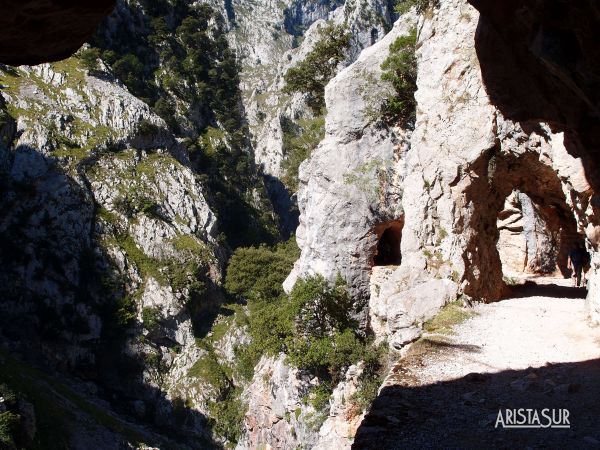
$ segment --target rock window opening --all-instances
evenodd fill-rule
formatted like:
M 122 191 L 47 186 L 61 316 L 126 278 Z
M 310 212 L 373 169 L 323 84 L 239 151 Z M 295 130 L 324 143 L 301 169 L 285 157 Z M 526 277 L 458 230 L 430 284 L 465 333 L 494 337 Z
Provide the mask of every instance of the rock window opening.
M 375 230 L 378 237 L 375 253 L 373 261 L 374 266 L 396 266 L 401 264 L 402 255 L 401 254 L 401 242 L 403 221 L 395 221 L 380 226 Z

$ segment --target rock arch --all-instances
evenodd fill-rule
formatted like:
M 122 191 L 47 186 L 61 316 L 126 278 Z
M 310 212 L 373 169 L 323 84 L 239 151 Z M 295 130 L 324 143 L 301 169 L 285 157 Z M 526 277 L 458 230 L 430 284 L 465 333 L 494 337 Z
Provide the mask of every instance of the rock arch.
M 566 274 L 566 252 L 576 236 L 577 225 L 574 212 L 563 190 L 563 186 L 557 173 L 552 166 L 543 162 L 539 152 L 534 150 L 527 150 L 522 153 L 504 152 L 499 147 L 486 153 L 471 166 L 472 174 L 470 186 L 465 190 L 466 201 L 471 204 L 472 212 L 466 225 L 470 231 L 464 255 L 465 265 L 465 293 L 475 298 L 490 301 L 499 299 L 504 289 L 501 258 L 497 247 L 500 235 L 497 223 L 498 217 L 502 218 L 506 200 L 516 189 L 531 200 L 531 207 L 535 208 L 536 213 L 550 229 L 548 233 L 558 247 L 555 253 L 556 267 Z M 551 262 L 532 261 L 531 271 L 549 272 Z
M 553 206 L 539 206 L 526 194 L 515 189 L 506 199 L 504 206 L 498 217 L 497 226 L 500 234 L 497 246 L 501 261 L 504 275 L 508 275 L 524 273 L 542 275 L 558 275 L 569 276 L 570 272 L 567 267 L 568 252 L 576 240 L 583 240 L 577 233 L 577 226 L 572 214 L 568 214 Z

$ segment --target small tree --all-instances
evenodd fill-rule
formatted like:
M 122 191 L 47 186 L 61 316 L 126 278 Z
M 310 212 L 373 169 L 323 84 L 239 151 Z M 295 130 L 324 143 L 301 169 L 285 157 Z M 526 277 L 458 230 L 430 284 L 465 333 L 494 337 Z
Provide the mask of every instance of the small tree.
M 382 63 L 381 67 L 383 71 L 382 79 L 391 82 L 395 92 L 395 95 L 387 99 L 382 108 L 382 117 L 384 122 L 388 124 L 399 124 L 405 127 L 414 125 L 416 113 L 416 102 L 414 95 L 417 89 L 417 62 L 415 54 L 416 46 L 416 31 L 414 28 L 409 35 L 399 37 L 390 47 L 387 59 Z
M 295 313 L 297 331 L 300 335 L 321 338 L 331 336 L 334 332 L 356 327 L 351 318 L 352 300 L 348 294 L 345 281 L 339 275 L 334 285 L 330 285 L 321 275 L 298 280 L 289 296 Z
M 90 47 L 92 48 L 85 49 L 79 52 L 78 57 L 84 66 L 89 72 L 93 72 L 98 70 L 99 66 L 98 62 L 101 57 L 101 53 L 99 49 L 94 47 Z
M 329 25 L 321 31 L 321 38 L 304 60 L 288 70 L 284 76 L 285 85 L 284 92 L 291 93 L 298 92 L 306 95 L 306 104 L 318 115 L 325 106 L 324 95 L 325 86 L 335 74 L 336 69 L 340 62 L 345 58 L 346 52 L 350 44 L 351 35 L 341 26 Z

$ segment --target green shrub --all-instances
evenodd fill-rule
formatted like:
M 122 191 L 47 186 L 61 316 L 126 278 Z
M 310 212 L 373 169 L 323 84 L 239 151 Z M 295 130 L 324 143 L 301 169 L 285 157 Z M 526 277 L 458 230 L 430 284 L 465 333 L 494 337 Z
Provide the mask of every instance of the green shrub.
M 112 68 L 115 74 L 125 85 L 129 87 L 136 96 L 142 96 L 146 88 L 144 84 L 145 74 L 144 65 L 136 55 L 132 54 L 125 54 L 112 64 Z
M 275 248 L 270 248 L 264 245 L 258 247 L 238 248 L 230 259 L 225 282 L 225 287 L 228 293 L 240 299 L 247 299 L 272 301 L 283 295 L 282 283 L 290 272 L 294 263 L 299 256 L 299 250 L 295 242 L 295 238 L 291 238 L 288 242 L 279 244 Z
M 80 51 L 77 56 L 81 61 L 84 66 L 89 72 L 93 72 L 97 70 L 99 66 L 98 62 L 101 57 L 101 53 L 100 49 L 93 47 Z
M 385 377 L 389 362 L 389 346 L 384 342 L 377 346 L 370 344 L 364 353 L 363 358 L 363 371 L 359 378 L 359 386 L 357 390 L 353 395 L 351 399 L 361 410 L 366 410 L 373 402 L 377 396 L 379 388 L 383 382 Z
M 243 421 L 247 408 L 241 399 L 241 389 L 232 389 L 224 398 L 218 401 L 213 401 L 209 402 L 209 410 L 211 419 L 210 424 L 213 430 L 220 436 L 224 437 L 233 444 L 237 443 L 241 433 Z
M 404 127 L 410 127 L 414 126 L 416 111 L 416 101 L 414 95 L 417 89 L 417 63 L 415 54 L 416 44 L 416 31 L 414 28 L 409 35 L 400 37 L 390 46 L 389 55 L 386 60 L 382 63 L 381 67 L 383 71 L 382 79 L 391 82 L 395 92 L 395 95 L 387 99 L 382 106 L 382 118 L 384 122 L 391 125 L 398 124 Z
M 226 367 L 219 363 L 217 357 L 212 349 L 210 349 L 207 354 L 198 359 L 190 369 L 188 373 L 189 376 L 202 379 L 211 385 L 215 391 L 218 398 L 226 394 L 228 390 L 232 388 L 232 381 L 230 377 L 230 370 Z
M 236 365 L 236 373 L 246 381 L 250 381 L 254 374 L 254 368 L 259 361 L 261 356 L 260 348 L 255 345 L 236 346 L 234 350 Z
M 296 124 L 287 118 L 283 118 L 281 123 L 283 132 L 283 149 L 285 156 L 282 166 L 284 173 L 282 180 L 289 189 L 294 192 L 298 190 L 298 177 L 299 167 L 302 162 L 308 158 L 324 137 L 325 133 L 325 121 L 324 116 L 319 116 L 315 118 L 303 120 Z
M 438 4 L 439 0 L 397 0 L 395 7 L 395 11 L 401 15 L 407 13 L 411 8 L 415 7 L 418 14 L 422 14 Z
M 325 86 L 335 74 L 336 68 L 345 57 L 350 44 L 351 34 L 345 30 L 343 26 L 329 25 L 321 31 L 321 38 L 304 60 L 288 70 L 284 76 L 285 85 L 284 92 L 291 93 L 298 92 L 305 95 L 307 104 L 316 115 L 320 114 L 325 105 L 324 96 Z
M 127 327 L 132 324 L 135 320 L 136 314 L 136 305 L 135 298 L 130 295 L 126 295 L 121 297 L 117 298 L 115 308 L 115 316 L 117 324 L 121 327 Z
M 136 127 L 136 132 L 139 136 L 152 137 L 156 135 L 159 131 L 159 127 L 157 125 L 146 119 L 142 119 L 138 123 Z
M 0 447 L 8 449 L 16 449 L 15 440 L 15 435 L 18 431 L 20 421 L 20 417 L 19 415 L 9 411 L 4 412 L 0 413 Z
M 333 389 L 330 383 L 326 382 L 312 388 L 309 394 L 308 399 L 309 404 L 318 412 L 325 411 L 328 407 L 329 403 L 329 399 L 333 391 Z
M 317 338 L 330 337 L 334 331 L 342 331 L 348 329 L 356 329 L 357 325 L 351 318 L 352 300 L 348 294 L 345 281 L 339 276 L 334 285 L 330 285 L 321 275 L 298 280 L 290 294 L 290 300 L 295 318 L 297 332 L 302 335 Z
M 144 328 L 150 331 L 154 329 L 159 323 L 161 318 L 161 313 L 159 307 L 144 307 L 142 310 L 141 315 Z

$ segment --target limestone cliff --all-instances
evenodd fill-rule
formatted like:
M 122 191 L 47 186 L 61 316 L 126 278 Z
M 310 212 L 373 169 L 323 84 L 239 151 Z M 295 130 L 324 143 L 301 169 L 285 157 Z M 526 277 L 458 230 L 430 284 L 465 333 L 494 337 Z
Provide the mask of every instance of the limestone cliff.
M 404 158 L 408 150 L 408 133 L 404 130 L 382 127 L 378 120 L 381 104 L 391 94 L 391 88 L 381 81 L 381 65 L 387 56 L 390 44 L 399 36 L 407 34 L 415 24 L 415 17 L 409 16 L 401 19 L 383 40 L 363 52 L 356 62 L 336 76 L 326 88 L 328 112 L 326 120 L 326 136 L 309 160 L 302 164 L 300 171 L 301 184 L 298 199 L 301 216 L 296 238 L 303 253 L 286 282 L 286 288 L 290 290 L 297 278 L 308 274 L 319 273 L 332 280 L 339 274 L 345 278 L 360 301 L 367 298 L 370 269 L 374 262 L 378 238 L 389 228 L 400 226 L 404 218 L 401 203 L 404 172 Z

